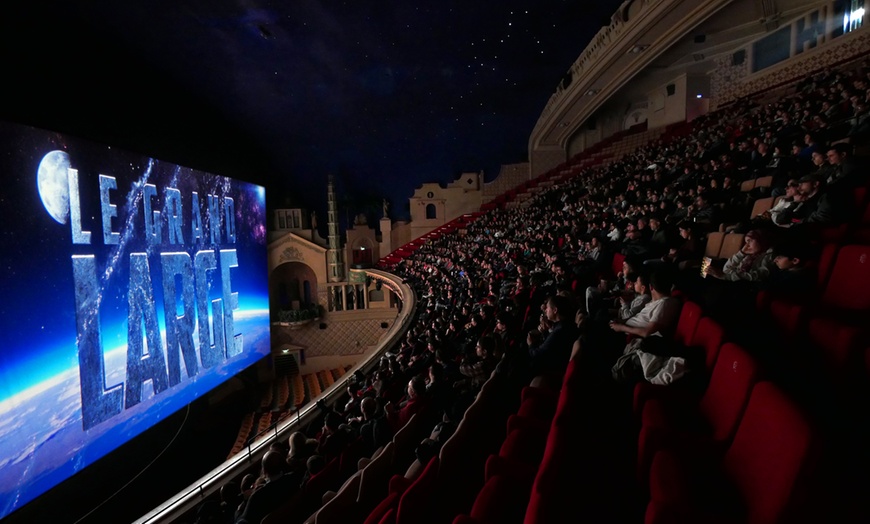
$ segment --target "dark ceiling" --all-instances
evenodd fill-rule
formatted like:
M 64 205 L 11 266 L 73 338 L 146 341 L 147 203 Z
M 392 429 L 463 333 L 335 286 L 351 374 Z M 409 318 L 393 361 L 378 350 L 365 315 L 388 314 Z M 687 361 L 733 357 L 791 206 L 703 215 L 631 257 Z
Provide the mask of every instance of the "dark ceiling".
M 610 19 L 619 2 L 515 1 L 487 4 L 451 0 L 414 2 L 266 1 L 123 2 L 100 0 L 77 2 L 35 0 L 5 7 L 0 22 L 0 61 L 4 70 L 0 99 L 0 118 L 69 133 L 180 164 L 266 185 L 271 206 L 290 204 L 317 209 L 324 206 L 326 174 L 336 174 L 341 198 L 353 215 L 385 197 L 391 199 L 393 219 L 407 214 L 407 199 L 423 181 L 449 182 L 463 171 L 484 171 L 488 181 L 494 179 L 501 164 L 526 161 L 528 135 L 555 86 L 597 30 Z

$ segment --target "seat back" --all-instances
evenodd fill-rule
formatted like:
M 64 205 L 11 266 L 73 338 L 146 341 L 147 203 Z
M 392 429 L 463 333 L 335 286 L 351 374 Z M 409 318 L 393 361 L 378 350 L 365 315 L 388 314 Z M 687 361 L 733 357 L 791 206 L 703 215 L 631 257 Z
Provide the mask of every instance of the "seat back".
M 699 322 L 703 314 L 700 306 L 692 301 L 688 300 L 683 303 L 678 323 L 674 335 L 675 341 L 683 345 L 687 346 L 691 344 L 693 338 Z
M 397 473 L 404 471 L 413 460 L 415 450 L 421 439 L 419 433 L 421 417 L 419 413 L 414 413 L 406 424 L 395 433 L 392 441 L 394 445 L 393 462 L 393 471 Z
M 502 441 L 492 442 L 496 439 L 486 439 L 480 435 L 489 424 L 494 424 L 486 414 L 487 407 L 479 398 L 471 404 L 454 432 L 441 447 L 439 454 L 440 460 L 435 488 L 440 502 L 438 510 L 443 515 L 454 515 L 470 511 L 475 495 L 483 487 L 485 464 L 493 445 L 500 446 Z M 506 425 L 502 422 L 498 431 L 503 432 Z
M 771 187 L 773 180 L 773 176 L 767 175 L 769 176 L 765 176 L 759 177 L 755 180 L 755 184 L 754 188 L 766 188 Z
M 733 435 L 748 402 L 752 389 L 758 378 L 759 366 L 755 358 L 738 345 L 731 343 L 724 343 L 721 348 L 707 388 L 699 404 L 700 411 L 709 423 L 711 430 L 711 437 L 718 442 L 728 441 Z
M 721 325 L 710 317 L 703 317 L 698 321 L 698 326 L 693 337 L 690 345 L 703 348 L 705 355 L 705 369 L 711 373 L 717 360 L 724 337 L 724 330 Z
M 623 263 L 625 259 L 625 255 L 616 251 L 613 255 L 612 260 L 611 268 L 612 274 L 615 277 L 618 273 L 622 272 Z
M 753 524 L 783 522 L 796 511 L 798 503 L 806 490 L 806 480 L 815 463 L 817 440 L 814 428 L 795 403 L 773 383 L 761 380 L 754 387 L 747 406 L 732 442 L 723 458 L 722 466 L 725 473 L 737 489 L 743 500 L 747 511 L 746 523 Z
M 748 192 L 755 188 L 756 182 L 755 178 L 750 180 L 747 180 L 741 183 L 740 186 L 740 190 L 743 192 Z
M 312 476 L 303 487 L 303 491 L 309 503 L 313 505 L 312 510 L 320 507 L 320 503 L 323 495 L 326 491 L 335 490 L 339 488 L 343 480 L 340 474 L 340 461 L 339 457 L 335 457 L 327 463 L 323 470 Z
M 867 202 L 868 188 L 864 186 L 860 186 L 853 189 L 852 193 L 853 199 L 854 208 L 858 213 L 857 217 L 860 218 L 863 216 Z
M 325 503 L 314 515 L 314 524 L 326 524 L 346 521 L 348 517 L 356 508 L 356 500 L 361 482 L 361 473 L 359 472 L 350 477 L 332 499 Z
M 728 259 L 740 250 L 744 243 L 744 234 L 731 233 L 724 235 L 724 236 L 721 248 L 719 253 L 719 257 Z
M 841 247 L 837 253 L 829 279 L 824 288 L 821 301 L 823 307 L 832 307 L 840 309 L 855 311 L 870 309 L 870 246 L 862 245 L 847 245 Z
M 364 467 L 360 473 L 359 493 L 355 499 L 362 512 L 369 512 L 382 500 L 387 496 L 387 485 L 393 473 L 393 457 L 396 447 L 392 442 L 388 442 L 384 449 Z
M 422 473 L 409 485 L 400 498 L 396 513 L 396 524 L 423 524 L 431 521 L 433 511 L 431 509 L 435 495 L 434 490 L 439 464 L 439 456 L 434 456 L 429 461 Z
M 828 280 L 840 246 L 836 243 L 826 243 L 822 248 L 819 255 L 819 259 L 817 265 L 817 280 L 816 284 L 819 291 L 823 290 Z
M 721 232 L 716 231 L 708 233 L 706 241 L 705 254 L 706 257 L 714 258 L 718 258 L 721 249 L 725 234 Z
M 774 197 L 768 197 L 755 200 L 752 210 L 750 214 L 750 219 L 755 217 L 765 212 L 770 210 L 773 206 L 774 202 Z
M 859 207 L 858 211 L 859 213 L 859 223 L 862 225 L 870 225 L 870 199 L 868 199 L 863 206 Z

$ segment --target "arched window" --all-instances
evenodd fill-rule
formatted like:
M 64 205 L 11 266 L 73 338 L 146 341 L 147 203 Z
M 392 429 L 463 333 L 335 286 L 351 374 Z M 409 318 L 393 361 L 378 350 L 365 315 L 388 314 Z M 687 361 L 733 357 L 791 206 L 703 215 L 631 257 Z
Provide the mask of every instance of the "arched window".
M 433 219 L 437 218 L 437 214 L 436 207 L 435 205 L 430 203 L 426 207 L 426 219 Z

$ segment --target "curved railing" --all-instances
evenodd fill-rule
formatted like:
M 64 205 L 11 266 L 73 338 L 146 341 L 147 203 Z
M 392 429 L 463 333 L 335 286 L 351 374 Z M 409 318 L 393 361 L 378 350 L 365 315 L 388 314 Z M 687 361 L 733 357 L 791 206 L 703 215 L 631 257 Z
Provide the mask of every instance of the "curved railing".
M 207 497 L 217 492 L 227 481 L 240 475 L 252 464 L 260 461 L 263 455 L 275 440 L 288 438 L 292 432 L 307 425 L 320 414 L 315 402 L 322 400 L 329 403 L 344 393 L 344 381 L 337 381 L 300 409 L 294 416 L 278 422 L 263 434 L 251 441 L 246 448 L 135 522 L 135 524 L 159 524 L 173 522 L 200 503 Z M 360 371 L 367 373 L 376 365 L 382 354 L 400 340 L 412 323 L 416 306 L 416 297 L 413 289 L 397 276 L 375 269 L 366 269 L 367 276 L 380 281 L 397 295 L 402 305 L 397 318 L 377 349 L 349 370 L 350 374 Z

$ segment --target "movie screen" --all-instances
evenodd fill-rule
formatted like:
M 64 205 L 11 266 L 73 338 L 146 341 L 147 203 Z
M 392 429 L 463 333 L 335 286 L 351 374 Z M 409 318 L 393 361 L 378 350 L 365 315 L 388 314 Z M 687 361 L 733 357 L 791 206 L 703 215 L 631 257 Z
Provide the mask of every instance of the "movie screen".
M 0 334 L 0 520 L 135 436 L 269 354 L 269 325 L 264 188 L 48 131 L 0 121 L 0 291 Z

